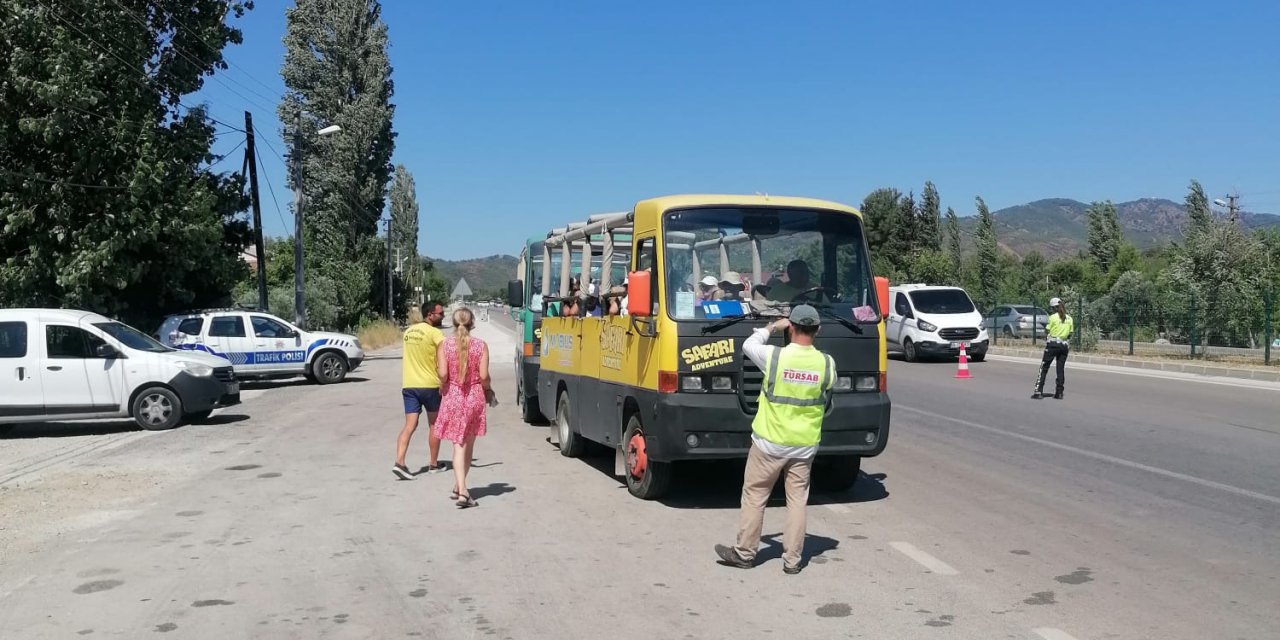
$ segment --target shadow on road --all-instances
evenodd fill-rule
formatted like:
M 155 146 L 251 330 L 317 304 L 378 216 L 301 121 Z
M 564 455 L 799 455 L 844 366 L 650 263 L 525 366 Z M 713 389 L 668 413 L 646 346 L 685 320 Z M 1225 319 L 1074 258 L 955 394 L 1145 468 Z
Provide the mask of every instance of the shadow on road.
M 109 435 L 137 431 L 141 431 L 140 427 L 130 419 L 85 422 L 43 423 L 8 425 L 0 425 L 0 439 L 52 438 Z M 5 434 L 5 426 L 11 426 L 10 430 Z
M 483 497 L 495 497 L 514 492 L 517 488 L 506 483 L 492 483 L 482 487 L 471 488 L 469 494 L 475 499 L 479 499 Z
M 241 381 L 241 390 L 268 390 L 282 388 L 302 386 L 311 386 L 316 384 L 303 377 L 289 378 L 258 380 L 246 379 Z M 341 384 L 367 382 L 367 378 L 347 376 Z
M 802 568 L 806 566 L 815 558 L 820 558 L 827 552 L 836 550 L 840 543 L 836 539 L 807 533 L 804 543 L 801 566 Z M 781 539 L 782 533 L 761 536 L 762 546 L 757 553 L 756 560 L 757 566 L 772 560 L 781 559 L 784 552 Z M 825 559 L 818 562 L 825 562 Z
M 189 425 L 194 427 L 209 426 L 216 426 L 232 424 L 249 420 L 250 416 L 244 414 L 230 413 L 220 413 L 200 422 Z

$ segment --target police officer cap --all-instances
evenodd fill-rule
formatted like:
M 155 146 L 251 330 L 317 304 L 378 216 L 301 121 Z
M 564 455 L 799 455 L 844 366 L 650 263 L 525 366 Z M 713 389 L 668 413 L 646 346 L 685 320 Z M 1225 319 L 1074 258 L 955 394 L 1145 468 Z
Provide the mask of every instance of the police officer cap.
M 795 325 L 804 326 L 820 326 L 820 317 L 817 311 L 813 306 L 807 305 L 799 305 L 791 309 L 789 317 L 790 322 Z
M 1060 298 L 1055 297 L 1050 299 L 1049 303 L 1050 307 L 1055 307 L 1059 306 L 1062 302 Z

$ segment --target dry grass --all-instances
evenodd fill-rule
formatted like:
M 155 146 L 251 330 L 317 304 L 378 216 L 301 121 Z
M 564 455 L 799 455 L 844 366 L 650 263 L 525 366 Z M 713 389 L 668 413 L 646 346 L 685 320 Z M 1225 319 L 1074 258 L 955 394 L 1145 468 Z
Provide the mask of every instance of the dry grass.
M 400 328 L 397 324 L 383 320 L 376 320 L 362 327 L 358 332 L 358 337 L 363 348 L 367 351 L 375 350 L 398 344 L 403 337 Z

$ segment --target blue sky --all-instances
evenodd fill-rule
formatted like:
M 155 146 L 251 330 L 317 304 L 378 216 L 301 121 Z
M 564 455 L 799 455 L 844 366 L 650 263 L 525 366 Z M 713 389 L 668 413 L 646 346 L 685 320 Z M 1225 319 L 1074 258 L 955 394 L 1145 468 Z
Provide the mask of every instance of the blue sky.
M 1250 211 L 1280 211 L 1280 2 L 946 2 L 832 1 L 466 2 L 383 0 L 394 69 L 397 141 L 394 162 L 407 165 L 417 180 L 424 254 L 450 259 L 517 252 L 523 238 L 596 212 L 624 210 L 644 197 L 683 192 L 766 193 L 822 197 L 854 204 L 879 185 L 919 191 L 925 180 L 935 181 L 946 205 L 968 216 L 978 194 L 994 209 L 1048 197 L 1125 200 L 1153 196 L 1182 200 L 1189 178 L 1199 178 L 1213 197 L 1238 189 Z M 271 97 L 284 90 L 279 76 L 286 1 L 261 0 L 240 23 L 246 42 L 226 52 L 233 67 L 201 93 L 218 119 L 239 124 L 247 108 L 274 147 L 283 152 Z M 278 217 L 263 184 L 265 227 L 271 236 L 285 233 L 290 199 L 282 163 L 264 147 L 264 177 L 273 184 L 283 212 Z M 239 141 L 230 135 L 219 138 L 222 151 Z

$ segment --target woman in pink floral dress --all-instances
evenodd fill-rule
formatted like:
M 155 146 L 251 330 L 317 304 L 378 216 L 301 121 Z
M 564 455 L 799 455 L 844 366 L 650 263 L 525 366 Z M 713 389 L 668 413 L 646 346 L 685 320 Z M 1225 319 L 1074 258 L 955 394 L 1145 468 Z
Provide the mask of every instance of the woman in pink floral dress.
M 487 345 L 481 340 L 470 335 L 474 327 L 474 315 L 469 309 L 461 308 L 453 313 L 454 336 L 447 339 L 437 353 L 437 363 L 443 395 L 437 420 L 432 431 L 439 439 L 453 441 L 452 467 L 455 475 L 455 485 L 450 497 L 456 501 L 459 509 L 477 506 L 467 490 L 466 479 L 472 462 L 475 438 L 486 434 L 486 404 L 494 399 L 489 372 L 489 356 Z

